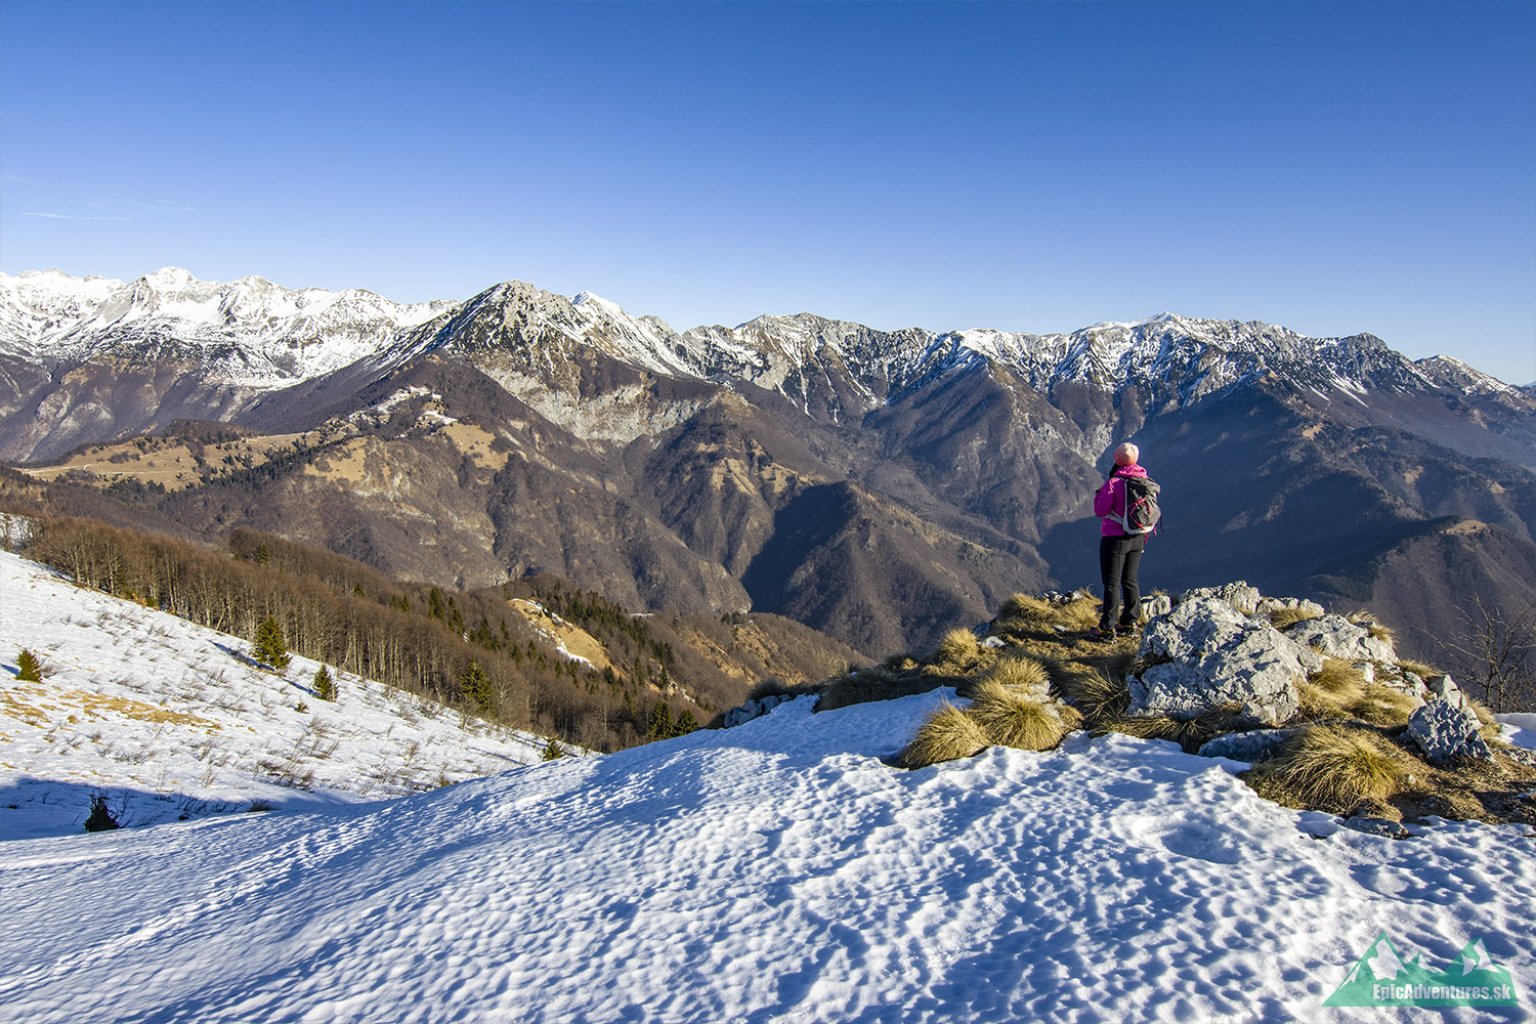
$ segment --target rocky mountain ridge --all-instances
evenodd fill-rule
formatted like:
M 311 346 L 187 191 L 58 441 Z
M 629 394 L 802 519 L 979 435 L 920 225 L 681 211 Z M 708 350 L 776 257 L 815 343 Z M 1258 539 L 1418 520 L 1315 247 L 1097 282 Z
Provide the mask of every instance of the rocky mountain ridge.
M 83 300 L 47 274 L 29 280 L 52 297 L 0 319 L 0 458 L 35 466 L 59 501 L 140 526 L 157 516 L 211 536 L 243 524 L 327 547 L 411 580 L 478 588 L 548 570 L 628 606 L 714 614 L 762 610 L 789 615 L 874 655 L 924 640 L 1018 592 L 1096 582 L 1088 503 L 1114 441 L 1134 437 L 1169 501 L 1148 565 L 1150 586 L 1187 587 L 1234 576 L 1348 607 L 1367 602 L 1409 633 L 1446 634 L 1474 590 L 1521 608 L 1531 589 L 1514 567 L 1536 562 L 1536 399 L 1448 358 L 1411 361 L 1371 335 L 1315 340 L 1277 326 L 1164 315 L 1044 336 L 988 331 L 885 330 L 806 314 L 679 331 L 587 293 L 568 299 L 516 281 L 494 286 L 464 303 L 405 308 L 362 296 L 366 324 L 306 355 L 294 325 L 345 303 L 292 299 L 249 284 L 205 286 L 169 271 L 126 287 L 87 281 Z M 183 420 L 211 422 L 255 438 L 211 450 Z M 112 303 L 153 306 L 83 340 Z M 103 445 L 52 468 L 36 467 L 84 444 Z M 227 339 L 240 331 L 269 332 L 248 351 Z M 155 432 L 167 436 L 141 450 L 130 439 Z M 173 490 L 152 490 L 165 472 L 177 473 Z M 177 328 L 167 310 L 197 313 Z M 260 309 L 295 313 L 242 320 Z
M 270 391 L 311 380 L 359 361 L 383 370 L 439 348 L 472 353 L 518 341 L 524 352 L 511 363 L 529 373 L 587 347 L 646 373 L 719 382 L 741 382 L 778 392 L 810 413 L 834 376 L 848 378 L 854 392 L 826 404 L 825 413 L 836 421 L 863 414 L 934 378 L 980 361 L 1007 367 L 1034 389 L 1048 392 L 1066 383 L 1083 383 L 1119 393 L 1130 385 L 1151 389 L 1160 405 L 1182 406 L 1259 374 L 1274 373 L 1319 393 L 1447 389 L 1519 402 L 1523 392 L 1448 356 L 1410 361 L 1370 334 L 1316 340 L 1275 325 L 1161 314 L 1138 322 L 1095 324 L 1067 334 L 1042 335 L 985 329 L 939 332 L 917 328 L 889 332 L 809 314 L 759 317 L 736 327 L 702 326 L 679 333 L 657 318 L 631 315 L 615 304 L 585 291 L 570 300 L 519 281 L 500 283 L 461 303 L 397 304 L 366 291 L 290 290 L 254 276 L 227 283 L 199 281 L 184 269 L 166 268 L 131 282 L 71 277 L 55 270 L 0 276 L 0 352 L 56 371 L 111 354 L 133 359 L 199 356 L 207 383 Z

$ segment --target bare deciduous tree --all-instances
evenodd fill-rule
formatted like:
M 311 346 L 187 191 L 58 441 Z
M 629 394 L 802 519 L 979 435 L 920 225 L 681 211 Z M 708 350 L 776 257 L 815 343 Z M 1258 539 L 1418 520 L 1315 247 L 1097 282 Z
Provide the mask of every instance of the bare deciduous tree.
M 1536 608 L 1529 607 L 1513 612 L 1487 601 L 1480 594 L 1473 594 L 1471 607 L 1462 611 L 1463 628 L 1449 638 L 1437 638 L 1438 644 L 1449 658 L 1472 669 L 1476 674 L 1470 682 L 1482 687 L 1484 701 L 1495 713 L 1536 708 Z

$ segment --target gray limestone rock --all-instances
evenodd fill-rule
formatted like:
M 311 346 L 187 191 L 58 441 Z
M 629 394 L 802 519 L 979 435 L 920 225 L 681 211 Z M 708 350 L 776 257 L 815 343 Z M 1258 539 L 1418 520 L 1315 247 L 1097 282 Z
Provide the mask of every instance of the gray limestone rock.
M 1220 757 L 1251 763 L 1274 757 L 1299 730 L 1295 728 L 1279 729 L 1262 729 L 1245 732 L 1227 733 L 1213 738 L 1200 747 L 1198 754 L 1205 757 Z
M 1214 594 L 1183 599 L 1169 614 L 1153 620 L 1147 627 L 1139 654 L 1150 666 L 1127 679 L 1131 695 L 1130 714 L 1164 714 L 1184 720 L 1227 706 L 1235 706 L 1251 724 L 1276 726 L 1291 718 L 1298 709 L 1297 683 L 1322 666 L 1321 657 L 1291 641 L 1263 619 L 1249 618 L 1225 598 Z
M 1315 617 L 1322 616 L 1326 612 L 1322 606 L 1310 600 L 1293 598 L 1276 598 L 1264 596 L 1258 601 L 1255 610 L 1257 614 L 1270 615 L 1278 611 L 1299 610 L 1308 616 Z
M 1433 697 L 1411 715 L 1406 733 L 1422 752 L 1426 760 L 1438 766 L 1446 766 L 1464 759 L 1492 760 L 1493 754 L 1480 732 L 1481 722 L 1449 676 L 1441 676 L 1431 680 L 1428 685 Z
M 721 721 L 721 728 L 730 728 L 744 724 L 764 715 L 781 704 L 794 699 L 793 695 L 779 694 L 748 701 L 743 705 L 726 712 Z
M 1318 650 L 1330 657 L 1348 661 L 1372 661 L 1391 664 L 1396 662 L 1396 655 L 1391 641 L 1372 636 L 1367 628 L 1352 623 L 1342 616 L 1329 614 L 1299 622 L 1283 630 L 1287 636 L 1304 646 Z
M 1199 599 L 1214 598 L 1225 602 L 1242 615 L 1247 616 L 1253 615 L 1257 610 L 1262 597 L 1259 591 L 1244 581 L 1236 581 L 1216 587 L 1198 588 L 1181 593 L 1172 601 L 1175 606 Z

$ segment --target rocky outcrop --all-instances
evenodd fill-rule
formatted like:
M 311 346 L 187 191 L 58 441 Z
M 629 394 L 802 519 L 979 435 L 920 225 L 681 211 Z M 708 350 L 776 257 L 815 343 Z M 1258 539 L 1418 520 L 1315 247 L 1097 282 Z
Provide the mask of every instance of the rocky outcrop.
M 1430 679 L 1427 686 L 1434 697 L 1413 713 L 1409 720 L 1407 734 L 1429 763 L 1444 767 L 1466 760 L 1492 760 L 1492 751 L 1481 735 L 1481 721 L 1449 675 Z
M 1278 726 L 1293 717 L 1299 708 L 1298 684 L 1322 665 L 1322 657 L 1289 639 L 1265 620 L 1240 612 L 1239 607 L 1255 607 L 1259 598 L 1256 589 L 1231 587 L 1182 596 L 1172 611 L 1148 624 L 1138 656 L 1147 667 L 1128 678 L 1131 715 L 1161 715 L 1188 720 L 1212 711 L 1237 709 L 1240 716 L 1255 725 Z

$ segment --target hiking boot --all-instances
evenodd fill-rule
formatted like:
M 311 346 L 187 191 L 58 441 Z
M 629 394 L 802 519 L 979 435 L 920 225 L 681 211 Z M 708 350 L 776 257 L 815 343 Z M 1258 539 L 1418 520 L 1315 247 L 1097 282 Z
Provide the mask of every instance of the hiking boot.
M 1094 640 L 1107 641 L 1115 639 L 1115 631 L 1101 626 L 1096 626 L 1089 630 L 1089 637 Z
M 1136 636 L 1139 632 L 1139 626 L 1132 624 L 1130 625 L 1123 624 L 1115 626 L 1114 634 L 1121 637 L 1129 637 Z

